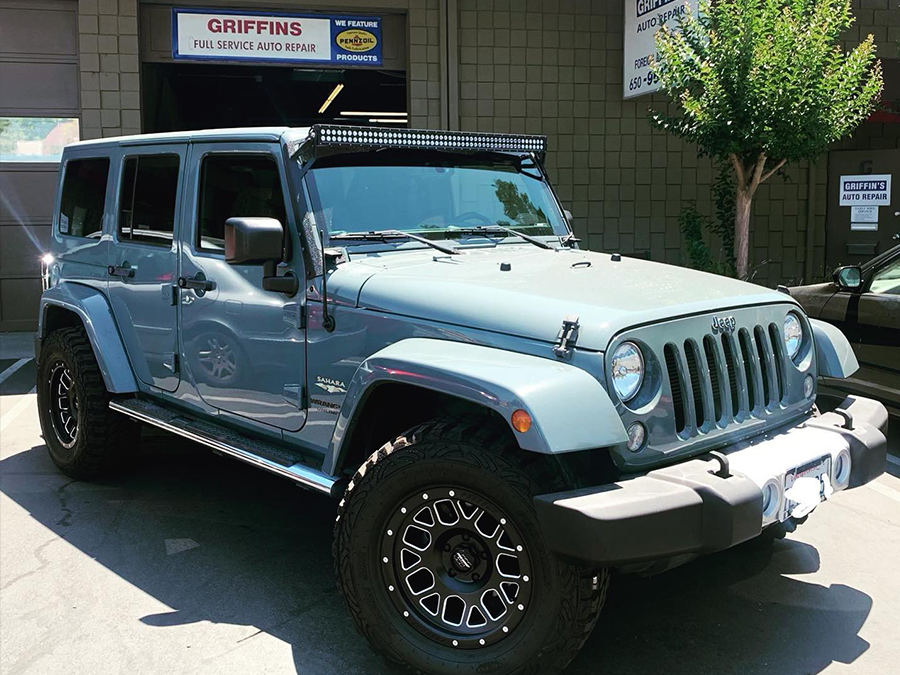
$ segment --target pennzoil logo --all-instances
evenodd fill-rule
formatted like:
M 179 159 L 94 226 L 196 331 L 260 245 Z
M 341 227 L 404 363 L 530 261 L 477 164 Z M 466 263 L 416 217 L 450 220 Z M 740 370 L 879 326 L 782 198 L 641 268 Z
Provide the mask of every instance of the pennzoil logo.
M 335 39 L 337 46 L 347 51 L 354 52 L 366 52 L 374 49 L 378 42 L 377 37 L 372 33 L 368 31 L 360 29 L 348 29 L 338 34 Z

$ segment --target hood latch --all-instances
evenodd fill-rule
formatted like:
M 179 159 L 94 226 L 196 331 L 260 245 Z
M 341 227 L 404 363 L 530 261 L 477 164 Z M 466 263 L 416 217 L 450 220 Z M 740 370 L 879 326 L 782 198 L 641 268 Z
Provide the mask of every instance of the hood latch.
M 571 347 L 574 347 L 577 341 L 579 326 L 579 315 L 571 314 L 565 317 L 562 323 L 553 352 L 558 358 L 569 358 L 571 355 Z

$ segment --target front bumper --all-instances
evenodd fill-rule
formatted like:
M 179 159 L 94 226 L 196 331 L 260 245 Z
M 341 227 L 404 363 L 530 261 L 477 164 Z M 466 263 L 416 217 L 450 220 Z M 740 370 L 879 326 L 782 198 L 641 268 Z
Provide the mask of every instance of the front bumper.
M 731 475 L 721 476 L 721 462 L 705 456 L 598 487 L 536 496 L 534 500 L 539 521 L 550 548 L 565 557 L 607 566 L 617 566 L 713 552 L 744 542 L 760 534 L 763 528 L 788 518 L 791 513 L 784 504 L 785 475 L 798 467 L 825 460 L 830 486 L 835 491 L 860 486 L 884 473 L 888 416 L 885 407 L 874 400 L 850 396 L 838 407 L 847 414 L 832 411 L 719 450 L 728 460 Z M 764 513 L 764 487 L 775 484 L 779 506 Z M 845 474 L 847 456 L 850 461 L 849 475 Z

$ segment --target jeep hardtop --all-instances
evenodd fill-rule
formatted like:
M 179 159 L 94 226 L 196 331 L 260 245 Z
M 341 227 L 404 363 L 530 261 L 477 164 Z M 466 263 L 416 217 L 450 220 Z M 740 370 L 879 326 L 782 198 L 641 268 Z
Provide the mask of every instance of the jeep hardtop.
M 136 446 L 141 423 L 153 425 L 341 500 L 333 535 L 336 582 L 359 629 L 388 661 L 425 673 L 549 673 L 563 669 L 587 638 L 601 610 L 611 569 L 651 572 L 797 524 L 832 494 L 869 482 L 884 471 L 887 413 L 876 401 L 850 396 L 829 412 L 816 407 L 817 376 L 845 378 L 858 367 L 849 343 L 837 329 L 809 318 L 789 295 L 739 281 L 580 247 L 544 169 L 545 137 L 318 125 L 307 129 L 259 128 L 158 134 L 81 142 L 64 149 L 36 340 L 40 421 L 51 459 L 68 476 L 84 479 L 109 471 Z

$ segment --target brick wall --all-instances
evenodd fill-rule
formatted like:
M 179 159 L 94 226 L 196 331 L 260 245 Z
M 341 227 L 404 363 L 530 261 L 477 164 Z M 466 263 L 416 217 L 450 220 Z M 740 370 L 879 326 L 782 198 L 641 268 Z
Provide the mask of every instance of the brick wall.
M 459 107 L 461 128 L 470 130 L 539 133 L 550 136 L 548 166 L 563 201 L 575 216 L 575 232 L 590 248 L 642 255 L 667 263 L 686 263 L 678 221 L 679 211 L 692 199 L 704 213 L 712 214 L 710 187 L 716 173 L 709 160 L 697 158 L 696 149 L 651 127 L 646 119 L 648 106 L 665 107 L 665 99 L 660 94 L 626 101 L 622 100 L 623 0 L 459 0 Z M 754 207 L 751 260 L 758 282 L 770 284 L 800 282 L 805 273 L 809 165 L 805 162 L 788 169 L 786 179 L 775 177 L 760 187 Z M 872 31 L 883 56 L 895 57 L 900 34 L 900 11 L 887 0 L 854 0 L 857 22 L 846 35 L 847 48 Z M 814 274 L 823 274 L 827 162 L 824 157 L 815 164 Z M 896 125 L 868 124 L 840 147 L 898 147 Z

